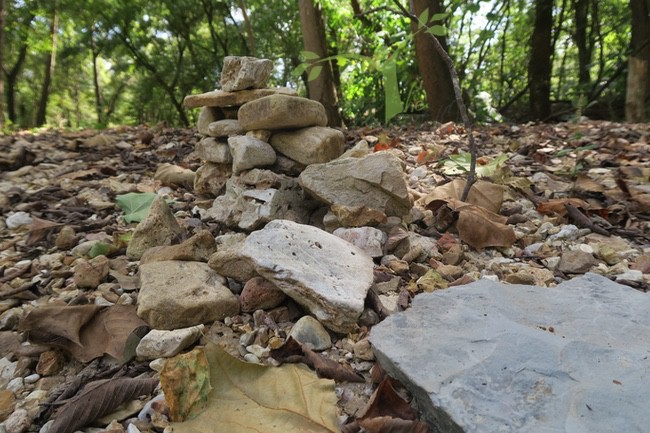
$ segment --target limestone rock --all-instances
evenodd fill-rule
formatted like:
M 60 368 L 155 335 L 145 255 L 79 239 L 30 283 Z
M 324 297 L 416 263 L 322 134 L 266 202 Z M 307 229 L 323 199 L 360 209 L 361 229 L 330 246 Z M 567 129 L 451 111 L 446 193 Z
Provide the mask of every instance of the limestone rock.
M 207 107 L 237 107 L 253 100 L 268 96 L 277 94 L 294 96 L 298 93 L 294 89 L 286 88 L 268 88 L 266 89 L 257 89 L 245 90 L 234 92 L 227 92 L 222 90 L 218 90 L 196 95 L 189 95 L 184 98 L 184 106 L 188 108 Z
M 278 94 L 256 99 L 241 106 L 238 113 L 238 119 L 242 127 L 248 131 L 258 129 L 267 129 L 271 130 L 299 128 L 311 126 L 327 126 L 327 114 L 322 104 L 316 101 L 305 98 Z
M 176 329 L 224 319 L 239 312 L 239 303 L 235 295 L 224 285 L 226 281 L 206 264 L 199 262 L 173 261 L 162 261 L 140 265 L 141 288 L 138 297 L 138 307 L 137 314 L 152 327 L 158 329 Z
M 103 255 L 95 257 L 89 261 L 82 258 L 77 260 L 74 267 L 73 279 L 77 287 L 84 288 L 90 288 L 95 289 L 109 273 L 109 261 L 107 257 Z
M 176 220 L 169 207 L 163 198 L 159 197 L 153 201 L 148 216 L 139 223 L 134 230 L 132 238 L 127 248 L 126 255 L 131 260 L 139 260 L 144 252 L 149 248 L 162 245 L 171 245 L 175 239 L 182 237 L 183 231 Z
M 289 158 L 305 165 L 328 162 L 340 156 L 344 152 L 345 139 L 342 132 L 328 127 L 314 126 L 292 131 L 285 131 L 276 133 L 272 135 L 270 143 L 276 151 L 280 152 Z
M 248 169 L 270 165 L 274 163 L 276 159 L 276 154 L 272 147 L 266 142 L 245 136 L 236 136 L 228 138 L 228 143 L 233 160 L 232 169 L 235 174 Z
M 273 283 L 295 301 L 312 313 L 322 324 L 336 332 L 347 333 L 354 329 L 358 318 L 363 310 L 365 297 L 373 281 L 373 259 L 360 249 L 337 237 L 314 227 L 300 224 L 286 220 L 276 220 L 267 224 L 264 229 L 252 233 L 246 240 L 240 252 L 241 256 L 254 264 L 257 273 Z
M 213 122 L 208 125 L 208 135 L 212 137 L 229 137 L 244 134 L 244 130 L 240 126 L 238 121 L 234 119 L 224 119 Z
M 209 267 L 213 269 L 220 275 L 240 281 L 247 281 L 257 276 L 253 264 L 242 258 L 240 252 L 244 242 L 246 235 L 242 233 L 236 233 L 232 234 L 227 234 L 220 236 L 216 239 L 218 245 L 217 250 L 210 258 L 208 262 Z
M 179 260 L 188 261 L 207 262 L 209 258 L 216 250 L 217 246 L 214 238 L 208 230 L 200 230 L 194 235 L 182 243 L 175 245 L 154 247 L 147 250 L 141 258 L 140 265 L 157 261 Z
M 229 92 L 254 88 L 265 88 L 273 68 L 273 64 L 271 60 L 267 59 L 260 59 L 252 57 L 240 56 L 226 56 L 223 62 L 223 66 L 220 83 L 223 90 Z
M 380 230 L 372 227 L 361 227 L 357 228 L 339 228 L 334 231 L 333 234 L 347 241 L 365 251 L 370 256 L 374 258 L 383 256 L 383 246 L 387 238 L 386 234 Z
M 211 219 L 231 227 L 251 231 L 274 219 L 289 219 L 299 222 L 307 222 L 315 203 L 306 198 L 296 179 L 286 176 L 274 173 L 268 170 L 253 169 L 238 176 L 233 176 L 227 181 L 225 194 L 216 198 L 212 206 L 204 215 L 205 220 Z
M 200 338 L 205 327 L 202 323 L 199 325 L 181 329 L 169 330 L 152 330 L 143 337 L 136 348 L 136 354 L 139 360 L 151 360 L 159 358 L 167 358 L 175 356 L 183 350 L 191 345 Z
M 254 277 L 247 281 L 240 296 L 240 303 L 242 312 L 253 312 L 259 309 L 271 309 L 277 307 L 286 299 L 286 295 L 271 282 L 259 277 Z
M 232 161 L 232 156 L 228 145 L 226 142 L 222 142 L 212 137 L 206 137 L 198 142 L 195 147 L 195 151 L 198 157 L 206 161 L 219 164 L 230 164 Z
M 562 253 L 560 261 L 558 265 L 558 270 L 564 273 L 575 274 L 581 274 L 589 271 L 592 267 L 596 265 L 597 261 L 591 253 L 579 250 L 569 250 Z
M 221 195 L 224 191 L 227 181 L 232 173 L 231 164 L 206 163 L 197 169 L 194 184 L 194 192 L 198 195 L 208 195 L 217 196 Z
M 313 350 L 318 351 L 329 349 L 332 345 L 331 337 L 321 323 L 312 316 L 304 316 L 295 323 L 288 335 L 297 341 L 309 347 Z
M 379 210 L 389 216 L 402 216 L 408 214 L 411 206 L 406 183 L 400 160 L 389 153 L 379 152 L 367 156 L 363 158 L 352 158 L 338 159 L 327 163 L 310 165 L 299 176 L 301 186 L 310 194 L 319 200 L 330 205 L 340 205 L 348 207 L 366 206 L 370 208 Z
M 209 135 L 209 125 L 214 122 L 224 119 L 224 115 L 222 111 L 217 107 L 202 107 L 197 122 L 197 129 L 199 133 L 206 136 Z
M 413 393 L 426 419 L 441 432 L 502 432 L 506 433 L 563 432 L 645 431 L 650 423 L 650 411 L 638 409 L 647 394 L 647 373 L 650 368 L 648 349 L 650 345 L 650 298 L 645 294 L 594 274 L 587 275 L 567 281 L 554 288 L 504 284 L 483 280 L 459 287 L 416 296 L 411 309 L 391 316 L 372 329 L 370 339 L 377 357 L 383 367 Z

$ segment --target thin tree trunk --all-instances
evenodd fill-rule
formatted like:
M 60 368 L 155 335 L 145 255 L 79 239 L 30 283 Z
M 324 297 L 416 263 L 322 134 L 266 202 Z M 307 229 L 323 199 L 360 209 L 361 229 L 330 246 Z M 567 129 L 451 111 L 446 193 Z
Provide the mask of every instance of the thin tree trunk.
M 242 12 L 243 17 L 246 31 L 249 51 L 252 56 L 256 56 L 256 44 L 252 24 L 248 15 L 246 1 L 244 0 L 239 0 L 239 5 Z
M 540 120 L 546 119 L 551 113 L 550 97 L 552 64 L 551 60 L 552 54 L 553 2 L 553 0 L 535 0 L 535 22 L 531 42 L 532 50 L 528 70 L 528 78 L 530 94 L 530 101 L 529 101 L 532 118 Z
M 50 29 L 51 33 L 51 49 L 46 60 L 44 77 L 36 120 L 36 126 L 41 126 L 45 124 L 46 120 L 47 105 L 49 97 L 52 76 L 54 72 L 56 61 L 57 38 L 58 30 L 58 0 L 54 2 L 53 11 L 53 17 Z
M 576 27 L 574 36 L 577 49 L 578 49 L 578 73 L 579 83 L 581 87 L 581 93 L 583 93 L 588 87 L 590 83 L 590 74 L 589 65 L 591 61 L 591 54 L 588 45 L 587 36 L 589 0 L 574 0 L 574 7 Z
M 628 60 L 628 72 L 625 111 L 626 120 L 630 122 L 643 122 L 647 119 L 648 111 L 648 101 L 650 94 L 650 44 L 650 0 L 630 0 L 629 4 L 632 14 L 632 28 L 631 49 L 632 53 Z
M 5 122 L 5 111 L 4 102 L 5 98 L 4 91 L 4 80 L 5 72 L 3 67 L 4 55 L 4 38 L 5 16 L 5 0 L 0 0 L 0 70 L 0 130 L 4 128 Z
M 460 117 L 459 110 L 455 98 L 453 85 L 450 73 L 444 61 L 435 48 L 434 43 L 426 33 L 418 30 L 418 24 L 415 20 L 411 22 L 412 28 L 416 33 L 415 42 L 416 59 L 423 83 L 432 120 L 441 122 L 452 121 L 458 121 Z M 437 0 L 411 0 L 412 13 L 419 18 L 427 8 L 429 11 L 428 17 L 444 12 L 441 2 Z M 445 38 L 438 36 L 438 40 L 445 51 L 448 51 Z
M 308 81 L 308 90 L 310 99 L 318 101 L 325 107 L 328 119 L 328 125 L 332 127 L 337 127 L 342 125 L 342 119 L 339 110 L 338 99 L 334 81 L 333 67 L 330 61 L 321 61 L 309 68 L 308 73 L 312 68 L 323 67 L 319 75 L 314 79 Z M 320 9 L 316 7 L 313 0 L 298 0 L 301 25 L 305 50 L 313 52 L 317 54 L 319 58 L 326 58 L 328 54 L 323 20 Z

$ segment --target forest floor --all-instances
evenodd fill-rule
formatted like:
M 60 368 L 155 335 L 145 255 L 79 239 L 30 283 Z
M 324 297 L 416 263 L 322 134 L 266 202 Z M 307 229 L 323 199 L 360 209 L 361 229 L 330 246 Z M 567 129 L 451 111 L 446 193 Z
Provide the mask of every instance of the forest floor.
M 512 283 L 550 286 L 590 270 L 646 293 L 650 286 L 650 126 L 585 120 L 578 123 L 501 125 L 479 126 L 475 130 L 479 151 L 479 174 L 502 187 L 502 195 L 484 194 L 489 205 L 496 205 L 505 225 L 515 234 L 511 241 L 498 234 L 496 240 L 455 225 L 457 214 L 451 202 L 433 207 L 430 194 L 438 186 L 466 176 L 469 160 L 463 128 L 453 124 L 354 129 L 346 132 L 349 147 L 365 139 L 374 151 L 389 151 L 401 156 L 416 209 L 408 218 L 406 230 L 434 239 L 440 254 L 422 263 L 409 263 L 400 271 L 388 263 L 376 264 L 376 282 L 396 282 L 393 288 L 380 294 L 389 312 L 406 308 L 415 294 L 486 278 Z M 72 249 L 86 241 L 104 241 L 117 247 L 108 252 L 112 269 L 133 276 L 139 264 L 127 261 L 118 239 L 136 226 L 126 223 L 114 197 L 131 192 L 156 192 L 172 199 L 171 209 L 190 234 L 204 227 L 216 236 L 229 230 L 214 223 L 200 221 L 196 207 L 209 207 L 213 199 L 194 196 L 192 189 L 179 185 L 162 185 L 153 175 L 163 162 L 194 170 L 202 164 L 192 150 L 201 137 L 194 130 L 139 126 L 100 131 L 20 133 L 0 139 L 0 422 L 9 416 L 36 431 L 52 413 L 38 408 L 38 404 L 53 401 L 52 393 L 74 395 L 82 383 L 73 379 L 85 371 L 84 382 L 99 378 L 136 375 L 149 370 L 146 363 L 132 361 L 123 368 L 109 362 L 79 362 L 67 353 L 58 353 L 57 368 L 43 368 L 45 347 L 25 344 L 27 336 L 19 324 L 28 311 L 43 305 L 76 305 L 118 301 L 124 292 L 110 275 L 97 290 L 78 289 L 73 282 L 74 266 L 80 252 Z M 374 389 L 370 358 L 357 343 L 368 338 L 369 326 L 350 336 L 333 335 L 333 347 L 325 356 L 356 371 L 366 380 L 360 384 L 339 383 L 337 389 L 339 417 L 352 420 L 362 412 Z M 237 339 L 245 332 L 243 324 L 252 323 L 252 316 L 244 314 L 228 322 Z M 422 279 L 431 268 L 437 271 L 443 283 Z M 75 232 L 66 244 L 59 234 L 65 225 Z M 473 215 L 475 225 L 482 225 L 481 215 Z M 155 430 L 161 426 L 140 426 Z

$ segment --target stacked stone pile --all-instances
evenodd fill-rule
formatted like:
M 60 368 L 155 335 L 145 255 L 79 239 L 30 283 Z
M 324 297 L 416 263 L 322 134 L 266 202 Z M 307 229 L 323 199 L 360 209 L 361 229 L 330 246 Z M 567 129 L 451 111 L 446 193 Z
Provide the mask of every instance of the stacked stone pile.
M 196 152 L 205 162 L 197 171 L 194 184 L 196 194 L 216 196 L 213 207 L 203 216 L 231 227 L 252 231 L 275 219 L 287 219 L 302 223 L 322 224 L 324 212 L 313 214 L 324 205 L 331 206 L 324 222 L 330 221 L 332 230 L 338 226 L 360 226 L 385 222 L 388 216 L 403 216 L 409 212 L 411 205 L 400 160 L 389 153 L 370 155 L 366 145 L 345 153 L 345 138 L 341 131 L 327 127 L 326 111 L 319 102 L 297 96 L 294 90 L 286 88 L 265 88 L 272 69 L 271 60 L 248 57 L 225 57 L 220 90 L 188 96 L 183 103 L 188 107 L 202 109 L 197 122 L 198 130 L 204 137 L 197 145 Z

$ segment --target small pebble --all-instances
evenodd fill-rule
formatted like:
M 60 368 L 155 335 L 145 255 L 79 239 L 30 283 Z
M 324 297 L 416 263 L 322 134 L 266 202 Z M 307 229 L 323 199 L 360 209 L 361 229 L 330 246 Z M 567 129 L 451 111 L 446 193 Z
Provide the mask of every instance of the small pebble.
M 260 363 L 260 359 L 255 355 L 251 353 L 248 353 L 244 355 L 244 359 L 249 363 L 254 363 L 258 364 Z
M 27 384 L 33 384 L 37 382 L 40 378 L 41 377 L 39 374 L 35 373 L 29 375 L 24 378 L 24 382 Z

